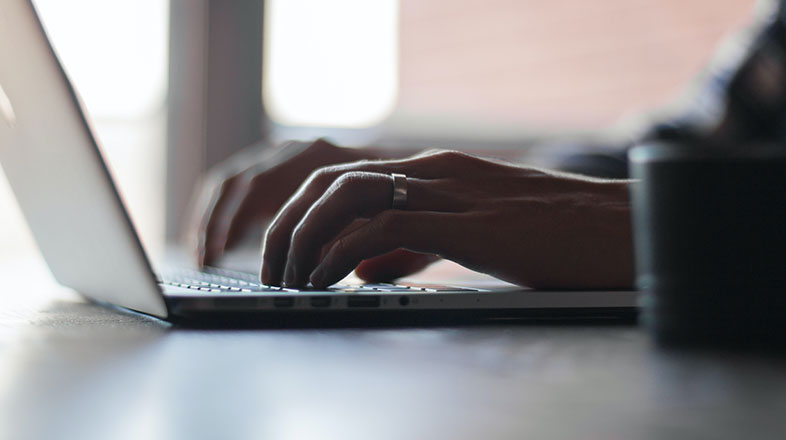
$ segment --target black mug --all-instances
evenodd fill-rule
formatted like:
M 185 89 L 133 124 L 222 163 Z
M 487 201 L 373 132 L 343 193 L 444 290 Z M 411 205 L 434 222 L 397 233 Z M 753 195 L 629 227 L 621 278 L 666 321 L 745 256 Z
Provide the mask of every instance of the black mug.
M 634 147 L 629 153 L 631 177 L 635 180 L 631 185 L 637 287 L 641 290 L 642 319 L 657 341 L 664 344 L 731 343 L 746 345 L 786 345 L 786 153 L 776 148 L 750 148 L 745 151 L 711 148 L 706 145 L 651 143 Z

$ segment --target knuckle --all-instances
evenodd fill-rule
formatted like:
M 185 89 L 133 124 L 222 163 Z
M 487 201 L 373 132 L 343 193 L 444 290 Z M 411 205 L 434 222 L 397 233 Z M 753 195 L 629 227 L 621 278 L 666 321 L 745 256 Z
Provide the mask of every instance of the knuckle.
M 371 227 L 373 228 L 372 233 L 396 234 L 401 224 L 401 214 L 395 210 L 386 210 L 377 215 Z
M 439 153 L 445 151 L 445 150 L 437 148 L 431 148 L 421 153 L 424 155 L 434 155 Z
M 238 176 L 236 175 L 219 181 L 214 187 L 219 195 L 223 196 L 233 191 L 236 185 L 238 180 Z
M 264 172 L 256 172 L 246 178 L 247 181 L 250 186 L 253 187 L 259 186 L 264 184 L 264 182 L 266 175 Z
M 308 149 L 323 149 L 335 147 L 335 145 L 328 141 L 324 138 L 319 138 L 309 144 Z
M 436 165 L 452 164 L 466 159 L 469 155 L 463 152 L 455 150 L 450 150 L 439 149 L 435 150 L 430 150 L 423 154 L 423 158 L 429 163 Z
M 220 189 L 221 188 L 228 185 L 232 185 L 240 179 L 242 175 L 242 171 L 231 169 L 225 166 L 218 165 L 208 169 L 204 182 L 207 186 Z
M 318 168 L 312 173 L 309 179 L 309 183 L 314 186 L 325 187 L 329 186 L 337 177 L 339 173 L 334 166 L 328 166 L 326 167 Z
M 367 179 L 367 173 L 355 171 L 351 171 L 342 173 L 334 182 L 334 190 L 339 191 L 352 191 L 359 187 L 363 185 L 365 180 Z
M 456 161 L 461 161 L 466 159 L 469 155 L 463 152 L 455 150 L 444 150 L 440 153 L 442 158 L 446 160 L 455 162 Z

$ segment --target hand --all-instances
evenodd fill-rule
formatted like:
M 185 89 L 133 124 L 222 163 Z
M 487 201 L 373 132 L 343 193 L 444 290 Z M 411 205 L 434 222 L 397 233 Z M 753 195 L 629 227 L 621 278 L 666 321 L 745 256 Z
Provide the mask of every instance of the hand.
M 368 282 L 387 282 L 419 272 L 440 259 L 437 255 L 411 252 L 403 249 L 398 249 L 385 254 L 361 261 L 355 269 L 355 275 L 359 278 Z
M 211 264 L 227 250 L 237 244 L 251 227 L 263 227 L 310 173 L 321 166 L 360 159 L 360 155 L 349 149 L 336 147 L 323 139 L 312 142 L 287 142 L 277 148 L 261 150 L 250 148 L 234 156 L 211 171 L 196 207 L 191 236 L 197 238 L 197 259 L 200 266 Z
M 279 212 L 266 233 L 261 278 L 264 283 L 303 286 L 309 281 L 320 288 L 337 282 L 364 260 L 399 249 L 448 258 L 465 266 L 520 285 L 550 288 L 601 288 L 630 287 L 633 276 L 627 182 L 595 180 L 506 164 L 451 151 L 441 151 L 400 160 L 353 163 L 327 167 L 314 172 Z M 390 172 L 408 175 L 408 205 L 406 210 L 391 210 L 392 184 Z

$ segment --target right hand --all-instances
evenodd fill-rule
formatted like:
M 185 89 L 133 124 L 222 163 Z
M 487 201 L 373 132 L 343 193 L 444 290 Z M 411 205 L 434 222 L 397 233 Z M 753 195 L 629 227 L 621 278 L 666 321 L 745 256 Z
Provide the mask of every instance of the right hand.
M 211 169 L 195 204 L 193 218 L 189 237 L 196 237 L 197 262 L 199 266 L 212 265 L 227 250 L 238 244 L 250 228 L 265 228 L 276 213 L 293 194 L 304 180 L 315 170 L 324 166 L 367 158 L 361 151 L 338 147 L 322 139 L 311 142 L 290 141 L 270 150 L 260 151 L 255 145 L 236 154 L 223 163 Z M 389 281 L 421 270 L 437 259 L 433 256 L 398 250 L 364 261 L 357 267 L 356 274 L 366 281 Z
M 436 151 L 400 160 L 364 161 L 323 168 L 313 173 L 279 212 L 266 233 L 261 278 L 265 284 L 299 287 L 311 282 L 316 288 L 335 284 L 366 259 L 379 257 L 399 249 L 450 259 L 466 267 L 520 285 L 543 288 L 629 288 L 633 278 L 628 181 L 593 179 L 487 159 L 453 151 Z M 402 209 L 392 209 L 391 202 L 393 191 L 391 172 L 407 175 L 407 205 Z

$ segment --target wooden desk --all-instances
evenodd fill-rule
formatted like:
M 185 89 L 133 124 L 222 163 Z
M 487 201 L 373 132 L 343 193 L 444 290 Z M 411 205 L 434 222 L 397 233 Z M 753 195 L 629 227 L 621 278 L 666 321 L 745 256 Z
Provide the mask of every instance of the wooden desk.
M 39 264 L 36 288 L 23 287 L 14 263 L 0 264 L 0 279 L 5 283 L 0 294 L 0 439 L 127 439 L 168 438 L 201 439 L 257 438 L 286 439 L 541 439 L 564 438 L 599 439 L 700 439 L 786 438 L 786 359 L 779 356 L 731 353 L 673 352 L 652 348 L 646 334 L 636 326 L 546 325 L 540 324 L 451 328 L 207 331 L 176 329 L 160 321 L 114 312 L 82 301 L 73 293 L 55 286 Z

